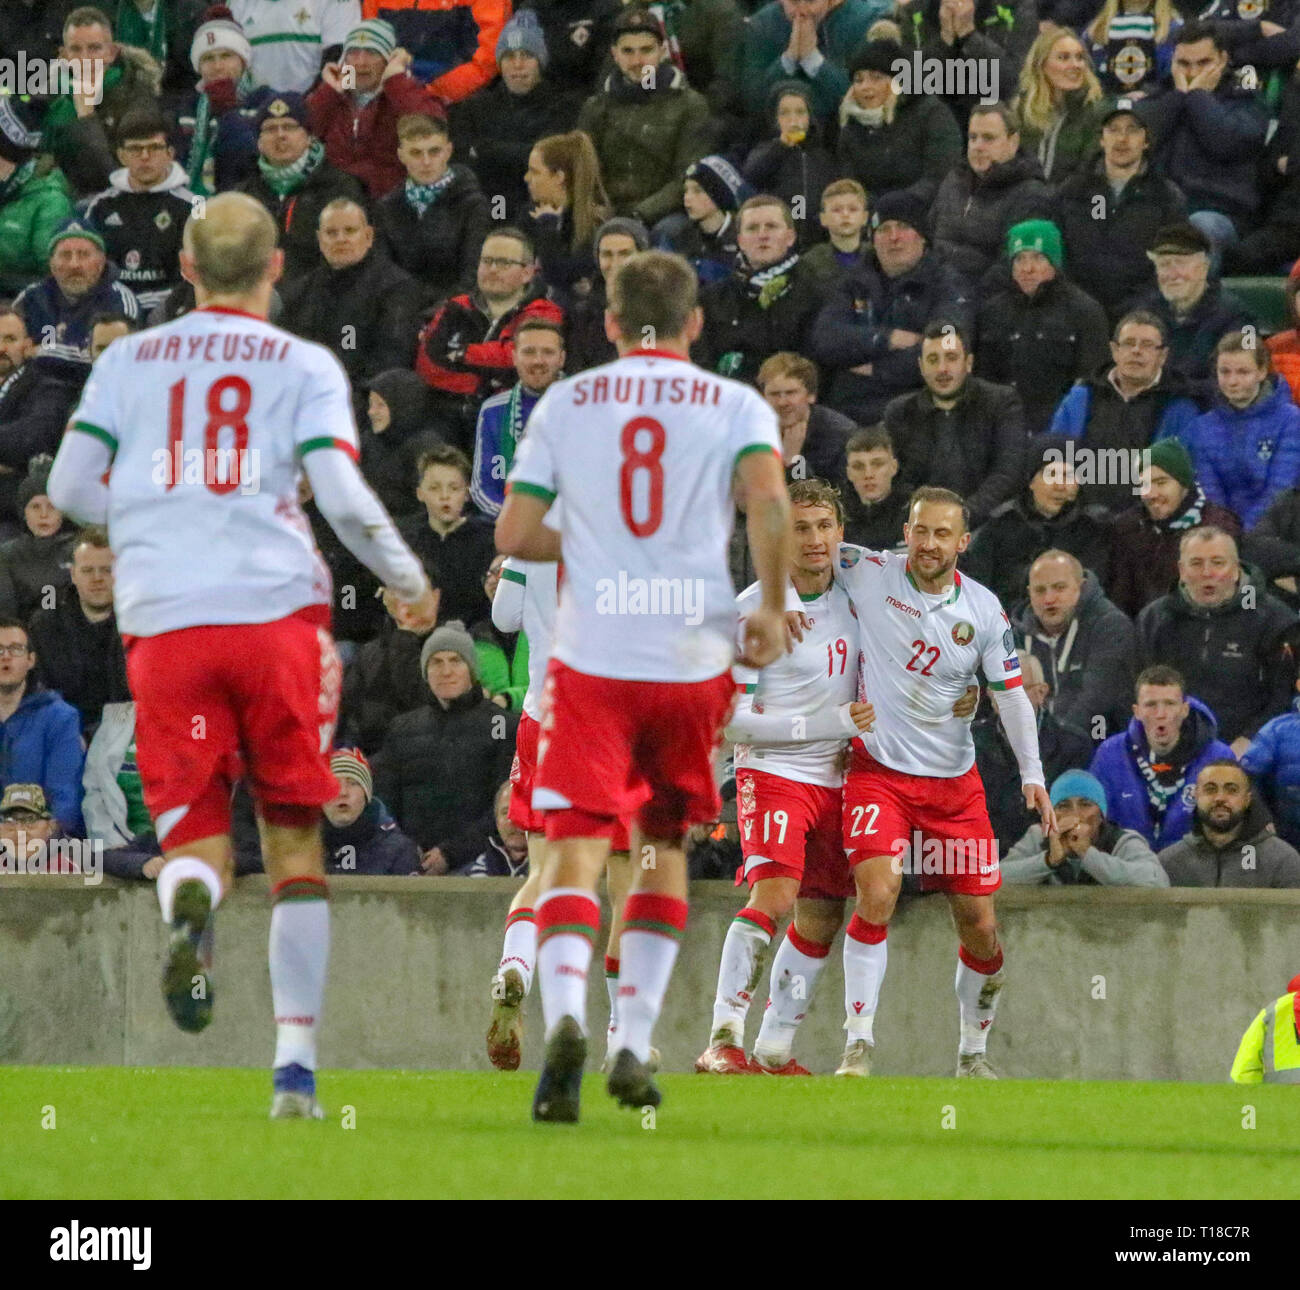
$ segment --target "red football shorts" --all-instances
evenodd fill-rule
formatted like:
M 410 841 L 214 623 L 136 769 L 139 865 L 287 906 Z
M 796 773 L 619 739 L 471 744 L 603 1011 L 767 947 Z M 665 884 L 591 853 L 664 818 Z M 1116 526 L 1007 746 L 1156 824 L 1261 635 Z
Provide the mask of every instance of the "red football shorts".
M 740 768 L 736 772 L 738 824 L 744 861 L 736 882 L 746 881 L 751 889 L 760 880 L 776 877 L 787 877 L 800 880 L 799 896 L 816 899 L 843 899 L 854 895 L 855 885 L 842 844 L 841 789 L 801 783 L 759 770 Z
M 343 673 L 323 611 L 315 606 L 277 621 L 252 624 L 196 626 L 149 637 L 124 637 L 129 685 L 136 704 L 137 757 L 145 799 L 165 850 L 230 831 L 229 799 L 234 783 L 242 774 L 259 806 L 320 806 L 338 796 L 338 784 L 327 762 L 336 722 Z
M 922 889 L 985 896 L 997 890 L 1001 883 L 997 841 L 990 825 L 982 782 L 975 766 L 956 778 L 918 776 L 883 766 L 855 742 L 843 792 L 843 844 L 851 866 L 871 857 L 894 856 L 898 871 L 919 874 Z
M 680 838 L 692 824 L 716 820 L 721 804 L 714 777 L 713 758 L 734 700 L 735 687 L 729 671 L 701 682 L 661 682 L 603 678 L 579 672 L 551 659 L 543 692 L 543 716 L 534 799 L 551 817 L 569 807 L 578 815 L 616 821 L 636 818 L 645 837 Z M 563 824 L 548 817 L 548 838 L 554 826 Z
M 511 791 L 507 816 L 516 826 L 528 832 L 544 832 L 545 813 L 534 809 L 531 804 L 536 777 L 537 748 L 540 731 L 540 723 L 525 712 L 521 715 L 516 734 L 516 749 L 510 773 Z M 631 848 L 627 825 L 620 820 L 614 832 L 611 847 L 612 852 L 626 852 Z

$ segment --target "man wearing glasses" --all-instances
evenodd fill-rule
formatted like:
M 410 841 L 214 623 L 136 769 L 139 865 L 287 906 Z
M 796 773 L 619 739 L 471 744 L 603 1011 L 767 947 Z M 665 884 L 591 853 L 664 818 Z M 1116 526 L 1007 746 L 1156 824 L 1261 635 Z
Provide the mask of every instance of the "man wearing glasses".
M 1178 435 L 1199 415 L 1187 378 L 1167 365 L 1168 334 L 1164 323 L 1153 312 L 1138 310 L 1126 314 L 1117 325 L 1110 344 L 1112 364 L 1100 373 L 1073 386 L 1058 405 L 1049 431 L 1073 440 L 1076 473 L 1082 479 L 1086 501 L 1119 512 L 1137 502 L 1145 464 L 1139 452 L 1158 440 Z M 1087 477 L 1080 472 L 1080 451 L 1091 453 Z
M 538 318 L 561 324 L 563 311 L 544 295 L 544 286 L 537 280 L 534 248 L 525 234 L 509 227 L 494 231 L 484 240 L 477 267 L 475 291 L 453 296 L 441 306 L 420 335 L 415 368 L 436 393 L 435 407 L 440 433 L 469 456 L 473 451 L 477 411 L 486 398 L 514 384 L 514 336 L 525 319 Z
M 135 293 L 145 316 L 181 281 L 179 262 L 183 228 L 198 197 L 189 190 L 186 172 L 177 161 L 167 138 L 165 122 L 152 111 L 137 111 L 124 118 L 118 127 L 116 154 L 123 167 L 111 173 L 109 187 L 92 198 L 86 209 L 86 219 L 101 233 L 109 259 L 118 266 L 120 280 Z

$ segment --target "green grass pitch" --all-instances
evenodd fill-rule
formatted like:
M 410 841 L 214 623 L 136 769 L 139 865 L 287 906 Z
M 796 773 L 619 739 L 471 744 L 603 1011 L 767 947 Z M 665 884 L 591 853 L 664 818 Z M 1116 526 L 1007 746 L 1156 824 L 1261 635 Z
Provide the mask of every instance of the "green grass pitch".
M 1060 1197 L 1141 1198 L 1300 1197 L 1300 1097 L 1285 1087 L 871 1078 L 867 1081 L 668 1075 L 661 1078 L 665 1104 L 653 1116 L 615 1109 L 595 1074 L 587 1078 L 580 1126 L 534 1125 L 528 1117 L 534 1074 L 371 1071 L 324 1072 L 319 1083 L 325 1122 L 268 1122 L 269 1073 L 245 1069 L 7 1067 L 0 1076 L 0 1198 L 639 1198 Z

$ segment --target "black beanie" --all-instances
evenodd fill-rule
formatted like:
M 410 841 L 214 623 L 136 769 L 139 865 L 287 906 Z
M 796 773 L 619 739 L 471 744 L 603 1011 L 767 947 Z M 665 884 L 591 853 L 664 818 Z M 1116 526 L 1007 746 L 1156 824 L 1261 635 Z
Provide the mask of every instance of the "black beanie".
M 848 62 L 847 69 L 851 80 L 858 71 L 868 70 L 877 72 L 891 77 L 895 76 L 895 63 L 899 60 L 905 60 L 904 50 L 897 42 L 885 39 L 868 40 L 858 47 Z

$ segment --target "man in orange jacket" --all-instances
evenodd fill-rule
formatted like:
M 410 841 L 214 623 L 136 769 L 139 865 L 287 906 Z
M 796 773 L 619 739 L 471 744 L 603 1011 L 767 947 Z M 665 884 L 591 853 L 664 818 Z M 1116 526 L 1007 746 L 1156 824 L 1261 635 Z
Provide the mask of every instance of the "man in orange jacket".
M 413 54 L 412 74 L 427 84 L 427 92 L 449 104 L 461 100 L 490 83 L 498 73 L 495 57 L 496 42 L 511 13 L 511 0 L 363 0 L 364 19 L 382 18 L 394 27 L 399 45 Z

